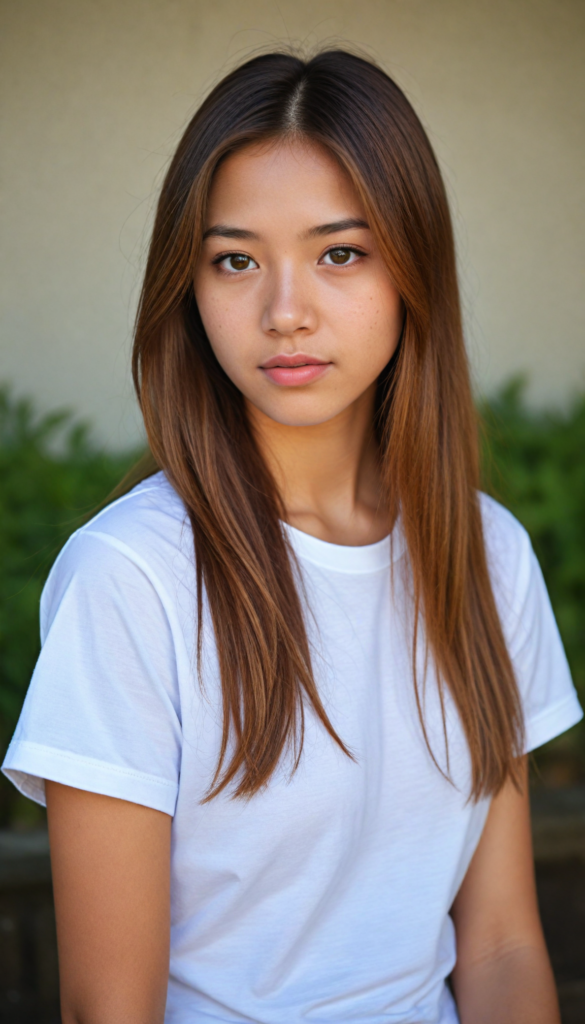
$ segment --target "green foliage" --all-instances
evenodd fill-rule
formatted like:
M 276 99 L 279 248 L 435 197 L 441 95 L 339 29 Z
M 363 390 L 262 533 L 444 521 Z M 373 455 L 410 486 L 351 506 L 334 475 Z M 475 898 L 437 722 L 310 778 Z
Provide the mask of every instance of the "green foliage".
M 565 411 L 530 412 L 523 400 L 523 380 L 515 378 L 496 397 L 481 406 L 483 424 L 485 487 L 513 513 L 528 530 L 541 565 L 581 702 L 585 707 L 585 396 L 581 396 Z M 566 767 L 571 760 L 572 766 L 566 775 L 567 781 L 585 776 L 585 728 L 580 724 L 538 756 L 542 764 L 562 754 Z M 558 781 L 562 781 L 562 772 L 557 772 Z
M 0 757 L 11 737 L 39 649 L 38 606 L 41 590 L 54 557 L 67 538 L 108 496 L 138 458 L 139 452 L 115 454 L 105 452 L 93 443 L 86 425 L 78 423 L 66 411 L 38 417 L 29 401 L 15 401 L 6 390 L 0 391 Z M 585 397 L 579 399 L 567 413 L 530 412 L 523 401 L 521 381 L 514 381 L 493 399 L 483 404 L 485 488 L 506 505 L 528 529 L 541 563 L 576 683 L 585 703 Z M 542 764 L 557 757 L 571 760 L 571 771 L 585 775 L 585 729 L 580 725 L 545 751 Z M 20 797 L 4 778 L 0 783 L 0 823 L 35 818 L 34 806 Z
M 28 400 L 15 401 L 5 388 L 0 393 L 0 757 L 10 740 L 39 650 L 38 606 L 41 590 L 53 560 L 66 539 L 107 496 L 137 458 L 137 453 L 113 454 L 104 452 L 92 443 L 87 425 L 75 421 L 66 411 L 39 417 Z M 34 809 L 28 801 L 19 800 L 13 787 L 3 777 L 0 785 L 0 824 L 17 816 L 34 814 Z

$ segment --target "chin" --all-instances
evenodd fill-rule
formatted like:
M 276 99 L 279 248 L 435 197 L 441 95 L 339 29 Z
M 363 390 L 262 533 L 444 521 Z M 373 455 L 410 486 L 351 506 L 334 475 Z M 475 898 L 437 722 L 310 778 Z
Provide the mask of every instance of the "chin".
M 315 427 L 332 420 L 344 410 L 345 406 L 338 406 L 327 402 L 311 400 L 308 395 L 297 396 L 290 394 L 282 395 L 282 400 L 276 402 L 252 403 L 262 414 L 275 422 L 288 427 Z

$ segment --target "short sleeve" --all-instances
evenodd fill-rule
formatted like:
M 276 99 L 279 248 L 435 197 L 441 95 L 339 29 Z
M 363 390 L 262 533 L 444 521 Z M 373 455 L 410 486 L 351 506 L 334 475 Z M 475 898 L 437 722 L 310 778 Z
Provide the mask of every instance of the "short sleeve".
M 86 528 L 71 539 L 53 568 L 41 601 L 41 630 L 42 648 L 14 737 L 2 769 L 24 794 L 44 805 L 44 779 L 150 806 L 173 815 L 177 798 L 181 751 L 181 729 L 176 644 L 172 604 L 148 566 L 120 540 Z
M 514 544 L 508 552 L 508 571 L 514 573 L 511 600 L 500 601 L 500 611 L 523 706 L 525 729 L 525 750 L 529 752 L 559 735 L 578 722 L 583 715 L 571 677 L 570 671 L 541 570 L 527 534 L 514 520 L 515 530 Z

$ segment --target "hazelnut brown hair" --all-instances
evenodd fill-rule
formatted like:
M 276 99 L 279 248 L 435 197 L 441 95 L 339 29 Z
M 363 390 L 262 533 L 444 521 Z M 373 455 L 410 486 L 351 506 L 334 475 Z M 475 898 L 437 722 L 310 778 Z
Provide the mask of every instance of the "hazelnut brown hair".
M 317 692 L 291 554 L 282 527 L 283 505 L 247 422 L 243 399 L 214 357 L 197 309 L 192 281 L 204 229 L 207 197 L 216 167 L 225 156 L 248 144 L 296 134 L 325 146 L 349 174 L 364 206 L 377 243 L 403 300 L 405 315 L 400 347 L 379 382 L 376 421 L 390 528 L 399 515 L 407 546 L 413 598 L 413 651 L 420 624 L 442 688 L 447 686 L 458 710 L 471 755 L 473 796 L 497 792 L 509 776 L 516 779 L 522 744 L 522 718 L 518 693 L 490 582 L 480 516 L 477 428 L 462 330 L 452 227 L 443 181 L 432 148 L 416 114 L 401 90 L 379 67 L 346 51 L 324 51 L 307 62 L 285 52 L 259 56 L 238 67 L 215 87 L 188 125 L 167 174 L 158 206 L 136 326 L 133 370 L 151 451 L 184 502 L 193 527 L 198 590 L 198 647 L 201 651 L 203 599 L 208 603 L 218 650 L 223 700 L 223 740 L 208 800 L 229 786 L 236 796 L 250 796 L 267 783 L 288 744 L 301 756 L 305 707 L 310 704 L 332 740 L 351 756 L 330 722 Z M 412 669 L 423 730 L 420 683 Z

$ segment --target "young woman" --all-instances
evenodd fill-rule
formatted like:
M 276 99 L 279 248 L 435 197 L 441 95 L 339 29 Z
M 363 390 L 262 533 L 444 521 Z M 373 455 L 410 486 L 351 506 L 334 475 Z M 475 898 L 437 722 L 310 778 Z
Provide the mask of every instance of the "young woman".
M 324 52 L 307 63 L 285 53 L 257 57 L 215 87 L 186 130 L 162 189 L 137 322 L 133 371 L 157 472 L 99 514 L 70 540 L 51 573 L 42 600 L 43 650 L 4 769 L 24 793 L 48 806 L 65 1024 L 249 1023 L 556 1024 L 560 1018 L 537 910 L 531 856 L 525 753 L 574 724 L 581 716 L 541 575 L 525 532 L 503 508 L 479 493 L 476 430 L 460 318 L 452 229 L 441 175 L 424 131 L 404 95 L 381 70 L 348 52 Z

